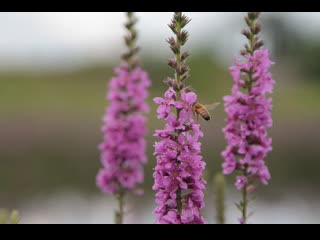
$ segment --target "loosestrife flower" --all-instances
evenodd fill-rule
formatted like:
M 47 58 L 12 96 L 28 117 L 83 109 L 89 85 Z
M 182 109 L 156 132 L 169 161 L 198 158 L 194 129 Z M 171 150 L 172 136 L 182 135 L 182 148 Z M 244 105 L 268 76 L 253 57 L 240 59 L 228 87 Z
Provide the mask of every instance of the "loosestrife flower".
M 168 42 L 172 51 L 177 55 L 176 59 L 170 59 L 168 65 L 175 70 L 175 79 L 167 78 L 166 83 L 170 86 L 163 98 L 159 97 L 155 98 L 154 102 L 159 105 L 157 111 L 157 115 L 159 119 L 163 119 L 166 123 L 164 129 L 160 130 L 156 130 L 154 136 L 161 138 L 155 145 L 155 153 L 157 161 L 154 174 L 154 178 L 155 182 L 153 188 L 156 192 L 156 200 L 157 206 L 153 213 L 156 215 L 156 222 L 166 224 L 200 224 L 205 223 L 200 211 L 204 206 L 204 196 L 203 192 L 206 182 L 202 179 L 202 175 L 205 165 L 200 155 L 201 147 L 199 140 L 203 135 L 199 124 L 195 123 L 193 116 L 193 106 L 197 101 L 197 95 L 191 91 L 191 88 L 185 85 L 189 70 L 184 60 L 190 55 L 186 52 L 181 54 L 181 48 L 187 40 L 189 34 L 183 28 L 187 25 L 190 20 L 180 12 L 176 12 L 169 27 L 175 34 L 177 38 L 169 38 Z
M 268 135 L 266 129 L 272 127 L 271 110 L 271 103 L 272 99 L 268 98 L 266 94 L 272 93 L 274 84 L 275 83 L 269 70 L 272 64 L 267 49 L 262 48 L 263 42 L 257 36 L 261 29 L 261 25 L 256 21 L 260 13 L 249 13 L 245 19 L 250 29 L 242 32 L 250 41 L 250 46 L 246 44 L 245 49 L 240 52 L 244 56 L 245 60 L 243 63 L 236 59 L 235 64 L 230 70 L 234 83 L 231 96 L 224 96 L 225 106 L 225 110 L 227 114 L 226 126 L 223 130 L 228 144 L 222 155 L 224 159 L 223 168 L 224 174 L 237 173 L 235 186 L 238 190 L 242 190 L 243 194 L 243 199 L 238 206 L 242 212 L 242 216 L 240 223 L 247 223 L 247 194 L 254 190 L 257 180 L 266 185 L 270 179 L 270 174 L 264 160 L 267 155 L 272 149 L 271 145 L 272 141 Z
M 126 42 L 129 49 L 128 53 L 122 55 L 125 63 L 120 67 L 115 69 L 116 76 L 110 82 L 108 88 L 107 100 L 109 100 L 110 104 L 103 119 L 104 124 L 102 130 L 104 137 L 103 142 L 99 147 L 101 154 L 101 160 L 103 167 L 99 172 L 97 176 L 97 185 L 102 192 L 114 194 L 119 199 L 119 210 L 116 215 L 116 223 L 122 223 L 123 207 L 123 198 L 125 193 L 129 191 L 136 193 L 140 192 L 136 185 L 143 182 L 143 166 L 147 161 L 145 152 L 146 148 L 145 136 L 147 131 L 146 126 L 146 119 L 143 114 L 148 112 L 148 106 L 145 101 L 148 96 L 148 88 L 151 84 L 147 73 L 142 70 L 137 64 L 136 55 L 138 48 L 134 47 L 134 43 L 136 39 L 136 33 L 133 27 L 136 21 L 132 14 L 128 12 L 128 22 L 126 26 L 129 31 L 129 35 L 125 37 Z
M 141 114 L 148 112 L 148 107 L 144 100 L 148 95 L 147 88 L 150 83 L 147 74 L 138 67 L 130 71 L 124 66 L 115 70 L 117 77 L 112 78 L 109 87 L 109 92 L 106 98 L 110 101 L 110 105 L 107 109 L 104 118 L 104 124 L 102 128 L 104 135 L 104 140 L 100 147 L 102 163 L 104 167 L 99 173 L 97 179 L 98 185 L 103 192 L 114 194 L 123 189 L 135 191 L 137 183 L 143 182 L 143 170 L 142 165 L 146 163 L 147 159 L 145 153 L 146 144 L 144 138 L 146 134 L 146 118 Z

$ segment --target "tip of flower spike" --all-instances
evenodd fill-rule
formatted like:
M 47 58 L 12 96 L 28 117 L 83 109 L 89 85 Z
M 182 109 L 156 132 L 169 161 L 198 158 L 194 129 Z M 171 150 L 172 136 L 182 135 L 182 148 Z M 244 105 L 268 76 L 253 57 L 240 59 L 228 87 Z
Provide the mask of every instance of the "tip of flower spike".
M 132 12 L 128 13 L 127 14 L 127 21 L 124 25 L 129 33 L 123 38 L 128 49 L 127 52 L 122 55 L 122 59 L 127 63 L 130 70 L 139 65 L 139 60 L 137 56 L 140 49 L 136 44 L 137 36 L 137 32 L 134 27 L 138 20 L 134 15 Z
M 257 22 L 257 20 L 260 14 L 259 12 L 250 12 L 245 18 L 246 24 L 247 22 L 248 29 L 246 29 L 242 30 L 242 34 L 249 40 L 250 44 L 245 44 L 245 48 L 240 51 L 241 55 L 245 55 L 248 54 L 253 55 L 254 51 L 257 50 L 263 46 L 263 41 L 259 39 L 258 35 L 261 31 L 262 27 L 261 23 Z
M 260 12 L 249 12 L 248 14 L 248 18 L 253 21 L 254 20 L 255 20 L 260 16 Z

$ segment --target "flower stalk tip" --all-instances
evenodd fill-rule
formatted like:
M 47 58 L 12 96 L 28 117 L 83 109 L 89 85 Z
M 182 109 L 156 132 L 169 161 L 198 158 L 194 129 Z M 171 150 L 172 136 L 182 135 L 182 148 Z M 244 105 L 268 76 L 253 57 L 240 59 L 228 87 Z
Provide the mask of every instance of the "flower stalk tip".
M 127 30 L 127 34 L 124 38 L 125 44 L 127 47 L 127 52 L 122 55 L 122 59 L 128 64 L 129 71 L 133 69 L 139 65 L 138 54 L 140 49 L 137 45 L 136 47 L 137 35 L 137 31 L 135 30 L 135 26 L 138 21 L 133 12 L 128 12 L 127 15 L 127 21 L 124 25 Z

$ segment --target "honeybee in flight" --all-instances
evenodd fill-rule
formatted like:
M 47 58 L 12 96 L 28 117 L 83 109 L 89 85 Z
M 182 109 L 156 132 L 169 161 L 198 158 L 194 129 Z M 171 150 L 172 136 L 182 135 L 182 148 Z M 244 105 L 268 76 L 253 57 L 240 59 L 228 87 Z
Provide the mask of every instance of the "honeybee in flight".
M 209 111 L 213 110 L 221 103 L 215 103 L 207 105 L 204 105 L 198 102 L 193 105 L 193 113 L 197 115 L 197 122 L 199 119 L 199 114 L 204 120 L 209 121 L 211 119 L 211 115 L 210 115 Z

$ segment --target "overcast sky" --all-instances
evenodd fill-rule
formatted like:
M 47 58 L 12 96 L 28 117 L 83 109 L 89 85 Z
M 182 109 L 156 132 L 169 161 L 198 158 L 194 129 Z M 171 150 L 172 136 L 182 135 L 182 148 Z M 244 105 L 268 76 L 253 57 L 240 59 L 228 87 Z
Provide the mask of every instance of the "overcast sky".
M 123 50 L 123 43 L 122 39 L 124 32 L 122 25 L 125 20 L 125 14 L 120 12 L 116 13 L 105 12 L 97 13 L 84 12 L 76 13 L 72 12 L 54 13 L 0 13 L 0 68 L 19 67 L 58 66 L 69 65 L 102 59 L 107 60 L 119 59 L 119 55 Z M 243 13 L 185 13 L 193 19 L 188 27 L 191 35 L 188 48 L 193 49 L 206 45 L 226 59 L 239 49 L 244 39 L 239 33 L 244 25 L 242 19 Z M 164 57 L 169 54 L 168 48 L 165 39 L 172 34 L 167 26 L 173 13 L 144 12 L 137 14 L 140 20 L 137 27 L 140 34 L 139 41 L 143 48 L 143 53 L 151 52 L 155 56 Z M 319 34 L 313 29 L 318 29 L 320 25 L 320 13 L 274 13 L 285 17 L 288 22 L 295 24 L 297 30 L 307 34 Z M 262 17 L 269 17 L 272 13 L 264 13 Z

